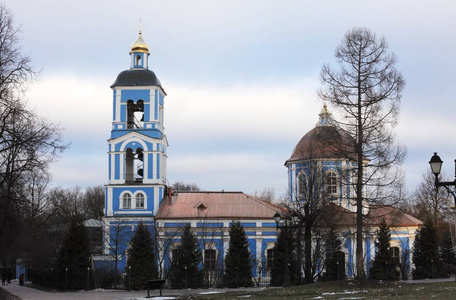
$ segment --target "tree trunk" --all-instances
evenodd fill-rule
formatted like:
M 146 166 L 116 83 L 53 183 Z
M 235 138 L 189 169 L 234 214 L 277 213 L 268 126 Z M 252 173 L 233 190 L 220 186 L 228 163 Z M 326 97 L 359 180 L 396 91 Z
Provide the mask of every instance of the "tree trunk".
M 309 212 L 309 205 L 308 203 L 304 206 L 305 214 L 305 230 L 304 234 L 305 248 L 305 282 L 307 283 L 311 283 L 313 282 L 312 271 L 312 245 L 311 247 L 312 241 L 312 236 L 311 232 L 312 228 L 312 221 Z
M 356 214 L 356 277 L 359 279 L 365 279 L 364 269 L 363 246 L 363 213 L 362 215 L 363 207 L 363 139 L 362 111 L 361 80 L 360 76 L 361 72 L 358 69 L 358 108 L 357 106 L 358 113 L 357 122 L 358 132 L 356 144 L 357 160 L 356 202 L 357 209 Z

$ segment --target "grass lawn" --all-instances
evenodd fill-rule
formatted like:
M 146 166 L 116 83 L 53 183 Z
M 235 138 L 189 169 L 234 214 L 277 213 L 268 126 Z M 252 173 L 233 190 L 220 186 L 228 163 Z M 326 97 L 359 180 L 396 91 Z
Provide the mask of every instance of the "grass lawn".
M 239 293 L 226 289 L 223 293 L 215 294 L 191 295 L 184 299 L 212 299 L 216 300 L 227 299 L 262 299 L 266 300 L 271 299 L 366 299 L 385 299 L 389 298 L 400 299 L 456 299 L 456 283 L 452 282 L 427 283 L 417 284 L 402 282 L 382 282 L 365 280 L 367 281 L 346 281 L 319 283 L 312 284 L 287 288 L 266 288 L 260 291 Z

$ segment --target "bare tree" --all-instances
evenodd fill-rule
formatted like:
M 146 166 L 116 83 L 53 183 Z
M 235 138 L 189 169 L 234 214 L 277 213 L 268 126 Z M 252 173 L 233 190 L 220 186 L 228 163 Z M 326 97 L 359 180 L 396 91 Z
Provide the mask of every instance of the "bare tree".
M 423 175 L 423 179 L 413 195 L 414 204 L 413 207 L 413 214 L 423 220 L 431 220 L 438 233 L 441 233 L 441 227 L 447 214 L 447 210 L 452 204 L 452 200 L 444 189 L 435 189 L 435 175 L 430 171 L 429 171 Z M 443 175 L 439 175 L 441 180 L 443 181 Z
M 275 199 L 275 189 L 270 187 L 267 187 L 260 191 L 256 191 L 254 192 L 254 196 L 259 198 L 265 201 L 269 202 L 273 202 Z
M 94 219 L 101 220 L 104 215 L 103 211 L 104 209 L 104 204 L 105 200 L 104 189 L 102 186 L 96 186 L 92 187 L 88 187 L 85 192 L 83 196 L 83 207 L 86 218 L 90 218 Z
M 27 175 L 39 170 L 45 170 L 67 146 L 62 143 L 60 127 L 44 120 L 28 109 L 22 98 L 28 82 L 36 77 L 37 72 L 32 68 L 30 58 L 21 54 L 21 49 L 19 43 L 19 28 L 14 25 L 12 14 L 4 5 L 0 5 L 0 259 L 5 260 L 10 250 L 9 248 L 17 238 L 17 231 L 20 226 L 23 188 Z
M 172 184 L 172 188 L 177 191 L 199 191 L 201 190 L 199 186 L 195 183 L 187 183 L 180 181 L 178 181 Z
M 296 201 L 291 202 L 290 212 L 298 214 L 300 222 L 297 226 L 298 237 L 297 254 L 299 258 L 304 257 L 304 274 L 306 283 L 313 283 L 313 274 L 312 270 L 314 266 L 312 259 L 312 243 L 316 240 L 311 236 L 315 231 L 315 227 L 316 223 L 324 224 L 327 220 L 323 215 L 329 203 L 330 199 L 325 191 L 325 172 L 323 169 L 321 160 L 311 159 L 305 163 L 305 167 L 298 176 L 297 186 L 292 190 L 296 193 L 295 197 Z M 301 238 L 302 233 L 304 237 L 304 256 L 302 255 Z M 301 268 L 299 268 L 298 283 L 300 283 L 300 278 Z
M 118 270 L 119 259 L 120 261 L 126 254 L 127 250 L 127 245 L 130 241 L 134 233 L 131 228 L 131 225 L 125 224 L 122 219 L 111 219 L 109 223 L 105 223 L 104 234 L 104 248 L 105 254 L 111 257 L 114 261 L 114 287 L 116 287 L 119 279 Z
M 365 278 L 363 252 L 363 201 L 378 201 L 386 199 L 390 196 L 384 193 L 383 187 L 395 182 L 400 174 L 397 170 L 396 166 L 401 163 L 405 155 L 405 149 L 396 144 L 393 130 L 397 122 L 401 95 L 405 83 L 400 73 L 395 69 L 396 57 L 393 53 L 388 53 L 388 44 L 384 38 L 379 39 L 376 35 L 366 28 L 354 28 L 348 32 L 335 52 L 338 68 L 332 69 L 329 64 L 322 67 L 321 80 L 325 88 L 319 92 L 319 96 L 338 108 L 342 118 L 338 123 L 339 127 L 353 138 L 353 144 L 344 149 L 347 158 L 356 163 L 353 180 L 357 210 L 356 247 L 356 278 Z

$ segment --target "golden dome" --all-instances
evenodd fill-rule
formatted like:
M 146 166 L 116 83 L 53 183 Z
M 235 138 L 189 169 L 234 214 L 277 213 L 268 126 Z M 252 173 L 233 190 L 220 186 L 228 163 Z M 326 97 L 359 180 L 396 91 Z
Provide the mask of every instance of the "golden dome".
M 150 54 L 148 44 L 143 40 L 141 31 L 139 31 L 139 35 L 135 42 L 132 44 L 130 53 L 133 52 L 143 52 L 149 54 Z

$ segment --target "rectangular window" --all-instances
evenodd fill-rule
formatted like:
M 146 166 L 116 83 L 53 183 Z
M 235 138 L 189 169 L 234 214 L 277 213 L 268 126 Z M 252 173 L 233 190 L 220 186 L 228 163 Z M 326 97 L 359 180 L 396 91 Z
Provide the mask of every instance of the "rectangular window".
M 400 259 L 399 255 L 400 255 L 399 247 L 391 247 L 389 250 L 391 254 L 392 259 L 395 264 L 399 264 L 400 263 Z
M 207 269 L 213 270 L 216 269 L 216 250 L 212 249 L 206 249 L 204 253 L 204 267 Z
M 267 270 L 271 270 L 273 266 L 274 258 L 274 249 L 272 248 L 273 249 L 268 249 L 267 252 Z

